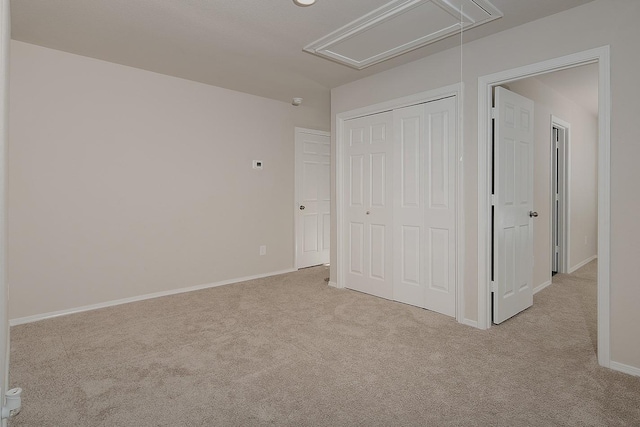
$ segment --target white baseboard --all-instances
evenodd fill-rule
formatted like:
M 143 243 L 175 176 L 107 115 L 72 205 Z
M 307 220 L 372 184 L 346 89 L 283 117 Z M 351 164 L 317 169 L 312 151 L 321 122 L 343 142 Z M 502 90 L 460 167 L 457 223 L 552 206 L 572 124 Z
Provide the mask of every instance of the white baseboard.
M 625 373 L 631 375 L 640 377 L 640 368 L 627 365 L 618 362 L 612 361 L 610 361 L 610 365 L 609 367 L 614 370 Z
M 478 327 L 478 322 L 474 320 L 466 319 L 468 318 L 463 318 L 461 322 L 458 322 L 465 325 L 470 326 L 477 329 Z
M 594 255 L 586 259 L 574 266 L 569 269 L 568 273 L 570 274 L 576 271 L 590 262 L 596 259 L 597 259 L 597 255 Z
M 338 288 L 338 286 L 336 282 L 330 281 L 328 283 L 329 286 L 334 288 Z
M 535 294 L 541 291 L 552 284 L 552 281 L 550 280 L 546 282 L 539 285 L 533 289 L 533 294 Z
M 9 384 L 10 386 L 9 380 L 10 358 L 10 329 L 11 328 L 7 327 L 6 336 L 6 352 L 4 362 L 5 360 L 4 372 L 5 374 L 3 379 L 2 377 L 2 386 L 0 387 L 0 391 L 4 393 L 9 390 Z M 0 396 L 4 396 L 1 393 Z M 4 401 L 1 402 L 4 404 Z
M 226 280 L 218 282 L 176 289 L 116 300 L 68 309 L 13 319 L 9 319 L 9 325 L 14 326 L 62 316 L 129 303 L 189 292 L 232 284 L 252 280 L 264 278 L 297 271 L 297 269 L 287 269 L 279 271 L 244 277 Z

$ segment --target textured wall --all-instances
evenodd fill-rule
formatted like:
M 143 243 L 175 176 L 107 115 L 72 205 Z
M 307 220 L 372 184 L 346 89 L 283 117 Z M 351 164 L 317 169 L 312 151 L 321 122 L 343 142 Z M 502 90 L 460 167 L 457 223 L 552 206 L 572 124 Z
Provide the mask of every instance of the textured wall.
M 633 0 L 597 0 L 585 5 L 465 44 L 463 48 L 462 80 L 464 84 L 464 193 L 466 244 L 464 250 L 464 278 L 465 318 L 477 320 L 478 278 L 477 170 L 478 160 L 478 77 L 606 45 L 611 47 L 612 116 L 611 131 L 611 357 L 614 361 L 640 369 L 640 342 L 637 338 L 637 326 L 640 322 L 640 313 L 637 309 L 640 291 L 636 281 L 640 274 L 640 229 L 637 225 L 636 213 L 640 207 L 640 192 L 635 188 L 640 177 L 637 161 L 640 156 L 640 122 L 636 118 L 640 105 L 640 86 L 636 81 L 640 60 L 637 54 L 637 42 L 640 38 L 640 27 L 636 22 L 640 14 L 640 2 Z M 332 125 L 335 129 L 335 114 L 372 104 L 455 83 L 460 80 L 460 47 L 336 88 L 332 90 Z M 334 226 L 331 247 L 335 247 L 336 231 Z M 336 281 L 335 268 L 330 279 Z M 333 252 L 332 265 L 337 260 Z
M 18 318 L 153 293 L 284 270 L 293 267 L 294 126 L 328 130 L 330 109 L 316 110 L 280 102 L 14 41 L 12 45 L 9 167 L 8 236 L 10 318 Z M 264 161 L 263 171 L 252 170 L 253 158 Z M 259 256 L 259 245 L 268 245 L 267 256 Z
M 551 114 L 571 124 L 571 142 L 569 164 L 570 175 L 569 180 L 569 203 L 570 209 L 569 228 L 570 233 L 568 271 L 597 254 L 597 151 L 598 135 L 597 118 L 584 108 L 535 78 L 531 78 L 508 84 L 509 89 L 535 101 L 534 124 L 535 149 L 534 208 L 540 215 L 534 222 L 534 286 L 543 285 L 551 280 L 551 230 L 550 217 L 552 212 L 551 199 L 551 145 L 550 140 Z M 598 65 L 588 65 L 594 67 Z

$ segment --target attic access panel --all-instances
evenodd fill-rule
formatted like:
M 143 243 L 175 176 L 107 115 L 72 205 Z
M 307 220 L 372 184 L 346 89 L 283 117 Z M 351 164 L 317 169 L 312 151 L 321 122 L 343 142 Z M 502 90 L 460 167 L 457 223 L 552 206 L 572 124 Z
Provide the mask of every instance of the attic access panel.
M 305 47 L 305 51 L 358 69 L 362 69 L 412 50 L 437 41 L 460 32 L 461 28 L 465 30 L 502 17 L 502 13 L 486 0 L 394 0 L 385 5 L 318 40 Z

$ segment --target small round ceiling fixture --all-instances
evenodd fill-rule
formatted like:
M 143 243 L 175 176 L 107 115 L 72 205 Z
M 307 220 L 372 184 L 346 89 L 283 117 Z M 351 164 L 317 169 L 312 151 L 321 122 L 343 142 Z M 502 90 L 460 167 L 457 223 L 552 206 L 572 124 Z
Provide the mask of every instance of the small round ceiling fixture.
M 298 6 L 305 7 L 310 6 L 314 4 L 316 0 L 293 0 L 294 3 Z

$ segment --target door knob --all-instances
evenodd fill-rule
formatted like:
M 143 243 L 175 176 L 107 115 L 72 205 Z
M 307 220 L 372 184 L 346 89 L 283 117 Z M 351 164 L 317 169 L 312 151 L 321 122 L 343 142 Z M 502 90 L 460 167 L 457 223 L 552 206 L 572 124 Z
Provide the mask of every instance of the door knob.
M 299 208 L 300 210 L 304 210 L 305 208 L 304 204 L 303 206 L 302 204 Z
M 529 216 L 533 218 L 538 217 L 538 213 L 534 211 L 530 211 L 529 214 Z

